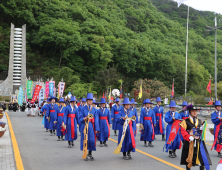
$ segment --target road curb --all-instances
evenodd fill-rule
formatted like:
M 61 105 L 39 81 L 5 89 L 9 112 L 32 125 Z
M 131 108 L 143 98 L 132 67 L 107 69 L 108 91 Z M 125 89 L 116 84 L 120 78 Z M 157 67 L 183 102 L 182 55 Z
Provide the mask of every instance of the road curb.
M 14 155 L 16 164 L 17 170 L 24 170 L 22 159 L 20 153 L 16 139 L 13 128 L 12 129 L 12 125 L 9 117 L 7 112 L 5 112 L 7 119 L 10 133 L 13 146 Z

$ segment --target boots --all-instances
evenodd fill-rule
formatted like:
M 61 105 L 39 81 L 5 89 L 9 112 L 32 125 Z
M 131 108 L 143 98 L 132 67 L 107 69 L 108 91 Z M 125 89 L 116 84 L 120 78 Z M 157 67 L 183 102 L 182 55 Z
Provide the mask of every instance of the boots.
M 166 141 L 165 136 L 165 134 L 162 134 L 162 141 Z

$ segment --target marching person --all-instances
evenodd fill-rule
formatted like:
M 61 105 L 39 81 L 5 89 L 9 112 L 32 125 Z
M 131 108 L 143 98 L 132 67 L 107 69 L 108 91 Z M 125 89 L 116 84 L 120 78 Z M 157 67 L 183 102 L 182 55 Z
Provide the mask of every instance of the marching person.
M 50 99 L 49 97 L 47 100 L 47 104 L 46 102 L 41 109 L 41 110 L 44 115 L 44 128 L 46 128 L 46 132 L 48 132 L 49 127 L 49 123 L 46 115 L 47 113 L 47 108 L 51 102 L 50 102 L 49 98 Z
M 9 111 L 13 110 L 13 106 L 12 102 L 9 102 Z
M 57 119 L 56 123 L 57 125 L 56 129 L 58 140 L 58 141 L 63 140 L 64 140 L 63 138 L 63 134 L 61 130 L 63 129 L 61 128 L 62 126 L 64 114 L 66 110 L 65 103 L 65 102 L 64 98 L 60 98 L 59 102 L 60 104 L 60 106 L 58 108 L 57 115 Z
M 96 108 L 97 110 L 97 105 L 95 104 L 97 104 L 95 100 L 93 100 L 93 102 L 92 106 Z
M 156 126 L 154 127 L 155 135 L 162 135 L 162 141 L 163 141 L 167 140 L 165 138 L 165 129 L 163 117 L 163 107 L 161 107 L 161 103 L 162 101 L 160 97 L 156 97 L 158 98 L 156 100 L 157 104 L 153 109 L 154 115 L 155 113 L 156 121 Z
M 188 118 L 189 118 L 189 111 L 187 110 L 186 109 L 187 104 L 188 106 L 187 101 L 183 101 L 182 108 L 183 106 L 183 111 L 181 113 L 181 118 L 184 120 Z
M 175 101 L 170 101 L 170 105 L 167 107 L 170 107 L 170 111 L 168 111 L 165 115 L 165 122 L 169 124 L 167 125 L 166 130 L 166 143 L 164 147 L 166 147 L 166 151 L 167 153 L 169 149 L 169 157 L 174 158 L 177 156 L 176 153 L 176 149 L 180 149 L 181 147 L 181 137 L 179 133 L 179 129 L 173 129 L 172 134 L 176 135 L 174 136 L 173 137 L 172 142 L 169 144 L 168 140 L 171 133 L 171 128 L 174 122 L 177 120 L 181 119 L 180 113 L 176 112 L 176 108 L 177 106 Z M 178 130 L 177 132 L 175 131 Z
M 28 99 L 27 106 L 27 116 L 30 116 L 31 114 L 31 107 L 32 109 L 31 99 Z
M 70 104 L 66 107 L 64 117 L 63 119 L 64 123 L 64 127 L 67 131 L 65 135 L 65 140 L 68 141 L 68 147 L 71 148 L 75 145 L 74 144 L 73 141 L 77 139 L 77 132 L 78 116 L 79 116 L 77 107 L 75 106 L 76 102 L 76 97 L 71 95 Z
M 47 118 L 49 122 L 49 127 L 51 135 L 52 137 L 53 133 L 55 135 L 56 124 L 58 109 L 58 105 L 54 102 L 58 102 L 58 99 L 56 97 L 52 96 L 53 97 L 50 97 L 49 101 L 52 103 L 48 105 L 47 110 Z
M 24 101 L 21 107 L 21 111 L 24 112 L 26 108 L 26 104 L 25 101 Z
M 153 111 L 150 107 L 152 103 L 151 103 L 150 99 L 146 99 L 145 102 L 144 101 L 146 107 L 143 109 L 140 115 L 140 122 L 141 126 L 144 131 L 143 138 L 145 148 L 146 147 L 155 147 L 152 145 L 152 141 L 154 141 L 155 137 L 154 128 L 156 125 L 156 120 L 155 115 Z M 147 141 L 149 141 L 148 145 L 147 142 Z
M 77 104 L 78 108 L 82 103 L 82 97 L 80 97 L 79 102 Z
M 18 107 L 18 104 L 16 100 L 14 100 L 13 106 L 13 110 L 15 113 Z
M 215 102 L 215 113 L 214 111 L 211 115 L 211 119 L 214 124 L 214 142 L 212 148 L 214 147 L 214 148 L 218 153 L 218 157 L 222 158 L 221 150 L 222 148 L 222 143 L 221 134 L 222 136 L 221 132 L 222 126 L 220 125 L 222 125 L 221 121 L 222 123 L 221 107 L 221 100 L 220 102 L 219 100 Z
M 135 139 L 136 129 L 136 116 L 134 111 L 130 110 L 130 103 L 129 98 L 124 98 L 123 105 L 124 108 L 122 109 L 118 115 L 118 121 L 120 124 L 118 140 L 118 144 L 120 144 L 121 140 L 123 140 L 122 143 L 121 152 L 123 152 L 123 158 L 124 160 L 128 160 L 132 159 L 131 154 L 131 152 L 135 152 L 136 143 Z M 126 118 L 131 118 L 131 120 L 129 120 Z M 125 122 L 128 120 L 129 122 L 130 123 Z M 123 139 L 123 135 L 125 134 L 125 136 Z M 134 120 L 133 118 L 134 116 Z
M 6 103 L 4 101 L 2 104 L 3 111 L 7 110 L 6 109 Z
M 86 104 L 86 98 L 82 98 L 81 101 L 81 103 L 78 107 L 78 114 L 79 116 L 81 112 L 81 110 Z M 80 134 L 81 133 L 82 129 L 83 126 L 79 120 L 78 119 L 79 129 Z M 77 117 L 79 118 L 80 116 Z
M 115 136 L 117 136 L 117 135 L 116 131 L 119 130 L 119 124 L 118 119 L 119 121 L 118 116 L 119 112 L 122 110 L 122 106 L 120 106 L 119 102 L 119 98 L 116 98 L 115 102 L 116 104 L 112 107 L 111 112 L 112 127 L 112 128 L 114 131 Z
M 99 119 L 100 132 L 98 138 L 98 139 L 100 142 L 100 147 L 106 146 L 104 147 L 107 147 L 108 146 L 106 142 L 106 140 L 107 142 L 110 135 L 111 118 L 111 116 L 110 112 L 105 106 L 106 102 L 105 98 L 101 98 L 101 100 L 100 105 L 101 103 L 101 108 L 97 110 L 97 112 Z
M 135 104 L 137 104 L 137 102 L 135 102 L 135 99 L 131 99 L 130 104 L 131 102 L 130 107 L 130 109 L 135 113 L 136 117 L 136 124 L 139 123 L 137 111 L 137 109 L 135 108 Z
M 197 118 L 197 110 L 200 110 L 196 108 L 191 104 L 186 107 L 186 110 L 189 110 L 190 116 L 186 119 L 180 124 L 181 128 L 181 133 L 185 141 L 182 149 L 181 160 L 180 164 L 182 165 L 186 165 L 186 170 L 191 170 L 189 169 L 193 166 L 200 166 L 200 170 L 204 170 L 205 168 L 208 170 L 210 169 L 209 165 L 212 165 L 204 140 L 202 134 L 203 126 L 204 122 Z
M 87 96 L 86 101 L 87 99 L 87 106 L 85 106 L 81 109 L 80 116 L 79 120 L 83 126 L 82 125 L 81 134 L 80 149 L 83 150 L 84 140 L 84 130 L 87 123 L 88 123 L 88 139 L 87 144 L 88 154 L 85 160 L 86 161 L 90 160 L 94 160 L 93 156 L 92 155 L 92 151 L 96 151 L 96 133 L 100 132 L 99 123 L 97 111 L 94 107 L 92 107 L 93 98 L 93 94 L 92 93 L 88 93 Z
M 35 113 L 36 107 L 35 103 L 31 103 L 31 117 L 35 117 Z

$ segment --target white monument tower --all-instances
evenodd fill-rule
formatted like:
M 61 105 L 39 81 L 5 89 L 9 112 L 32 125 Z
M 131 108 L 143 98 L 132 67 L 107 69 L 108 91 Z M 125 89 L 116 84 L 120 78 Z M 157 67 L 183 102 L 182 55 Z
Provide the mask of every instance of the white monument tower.
M 27 81 L 26 74 L 26 25 L 23 25 L 22 28 L 16 28 L 15 29 L 14 24 L 11 24 L 10 47 L 9 66 L 8 72 L 8 76 L 4 82 L 0 84 L 0 95 L 3 96 L 8 96 L 14 93 L 16 89 L 19 89 L 19 86 L 26 87 L 26 79 Z

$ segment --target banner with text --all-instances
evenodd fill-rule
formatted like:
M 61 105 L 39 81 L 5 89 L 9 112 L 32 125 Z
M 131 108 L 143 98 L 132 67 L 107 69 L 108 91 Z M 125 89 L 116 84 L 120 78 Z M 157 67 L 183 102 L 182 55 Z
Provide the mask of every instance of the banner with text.
M 39 107 L 41 107 L 42 102 L 43 104 L 44 98 L 44 90 L 45 90 L 44 86 L 44 82 L 40 82 L 40 86 L 42 86 L 42 87 L 39 93 Z
M 59 82 L 58 93 L 58 98 L 62 97 L 63 95 L 63 94 L 65 87 L 65 82 Z
M 18 104 L 21 105 L 23 104 L 23 98 L 24 100 L 23 94 L 23 90 L 21 86 L 20 86 L 18 94 Z
M 32 80 L 28 80 L 26 84 L 26 89 L 27 97 L 28 99 L 32 99 L 32 87 L 33 81 Z
M 53 96 L 54 87 L 54 83 L 53 82 L 49 82 L 49 93 L 50 97 Z
M 35 89 L 32 100 L 31 99 L 31 103 L 35 103 L 36 100 L 42 87 L 40 85 L 36 85 Z

